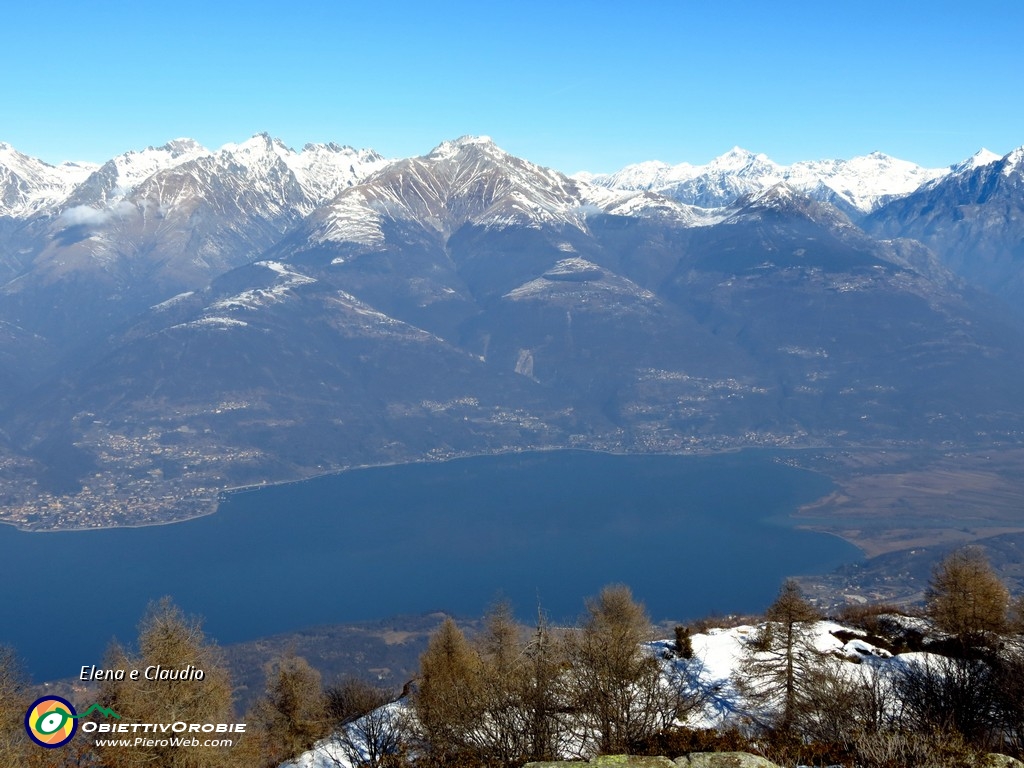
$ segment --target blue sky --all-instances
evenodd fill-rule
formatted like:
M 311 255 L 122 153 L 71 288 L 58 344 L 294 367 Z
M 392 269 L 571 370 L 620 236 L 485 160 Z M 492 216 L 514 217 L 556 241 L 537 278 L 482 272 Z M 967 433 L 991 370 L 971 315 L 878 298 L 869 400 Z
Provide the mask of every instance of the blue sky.
M 56 2 L 13 3 L 4 9 L 0 91 L 0 140 L 50 162 L 72 159 L 99 160 L 185 135 L 213 148 L 265 130 L 297 148 L 308 141 L 337 141 L 399 157 L 424 153 L 445 138 L 485 133 L 510 152 L 564 171 L 610 171 L 641 159 L 702 163 L 738 144 L 782 162 L 852 156 L 878 150 L 929 166 L 949 165 L 985 146 L 1002 154 L 1024 143 L 1024 45 L 1024 2 L 751 2 L 747 3 L 649 2 L 633 7 L 605 2 L 432 3 L 266 2 Z

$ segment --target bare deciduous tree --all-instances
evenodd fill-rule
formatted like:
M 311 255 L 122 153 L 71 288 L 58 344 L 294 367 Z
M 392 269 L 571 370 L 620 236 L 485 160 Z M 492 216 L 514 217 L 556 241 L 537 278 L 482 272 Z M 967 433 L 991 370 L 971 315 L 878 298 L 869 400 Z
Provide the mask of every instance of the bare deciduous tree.
M 408 743 L 411 729 L 403 706 L 396 701 L 397 697 L 391 692 L 357 678 L 348 678 L 328 690 L 329 710 L 336 729 L 333 740 L 340 748 L 348 764 L 376 768 L 398 762 Z
M 190 666 L 203 672 L 203 679 L 159 680 L 146 679 L 144 671 L 136 681 L 126 674 L 124 680 L 105 681 L 100 692 L 104 704 L 131 721 L 147 723 L 229 723 L 234 721 L 231 684 L 219 648 L 204 637 L 199 620 L 187 616 L 166 597 L 150 606 L 140 625 L 137 655 L 116 644 L 108 652 L 107 668 L 128 670 L 155 667 L 171 670 L 181 670 Z M 136 768 L 156 766 L 163 768 L 210 768 L 229 764 L 232 756 L 229 748 L 165 746 L 155 738 L 152 745 L 146 743 L 102 748 L 99 755 L 107 768 Z
M 643 606 L 635 602 L 629 589 L 621 585 L 605 587 L 596 599 L 589 600 L 583 626 L 567 638 L 567 652 L 569 665 L 567 686 L 572 700 L 579 743 L 584 753 L 627 753 L 673 721 L 677 709 L 676 692 L 662 677 L 660 663 L 645 645 L 652 637 L 650 622 Z
M 970 744 L 980 748 L 989 746 L 996 726 L 996 692 L 998 687 L 991 664 L 985 660 L 929 654 L 903 665 L 895 678 L 896 689 L 903 706 L 899 725 L 906 731 L 919 734 L 936 732 L 957 733 Z
M 1006 629 L 1009 594 L 1005 586 L 994 572 L 980 549 L 968 548 L 953 553 L 943 560 L 934 570 L 926 597 L 928 613 L 938 628 L 957 637 L 965 647 L 985 643 L 990 636 Z
M 806 696 L 805 682 L 812 681 L 815 665 L 820 662 L 820 654 L 809 644 L 812 626 L 820 617 L 819 613 L 803 596 L 795 581 L 787 579 L 775 601 L 766 611 L 764 626 L 759 635 L 751 641 L 740 668 L 741 676 L 736 683 L 751 696 L 756 696 L 765 704 L 761 725 L 783 732 L 792 731 Z
M 483 713 L 483 666 L 479 655 L 452 620 L 448 617 L 431 639 L 420 660 L 420 683 L 413 700 L 416 714 L 428 749 L 428 758 L 438 763 L 452 763 L 479 756 L 476 733 Z
M 267 686 L 265 694 L 256 702 L 247 719 L 258 733 L 263 745 L 264 760 L 267 766 L 277 766 L 283 761 L 300 755 L 329 733 L 331 724 L 327 714 L 327 700 L 322 688 L 320 674 L 303 658 L 289 653 L 267 666 Z

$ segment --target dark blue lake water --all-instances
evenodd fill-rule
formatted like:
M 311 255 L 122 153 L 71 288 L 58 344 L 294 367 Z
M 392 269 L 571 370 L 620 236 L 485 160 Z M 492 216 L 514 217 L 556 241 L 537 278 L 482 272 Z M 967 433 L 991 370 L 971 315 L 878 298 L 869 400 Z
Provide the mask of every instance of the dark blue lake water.
M 470 458 L 450 462 L 373 468 L 230 496 L 213 515 L 181 524 L 146 528 L 31 534 L 0 525 L 0 644 L 13 644 L 36 680 L 73 676 L 82 665 L 100 664 L 111 638 L 132 642 L 148 602 L 169 594 L 188 613 L 204 616 L 207 634 L 222 644 L 307 626 L 438 610 L 476 617 L 500 594 L 524 616 L 536 615 L 537 600 L 554 620 L 575 617 L 583 610 L 583 600 L 613 581 L 628 584 L 654 618 L 686 619 L 712 612 L 759 611 L 771 601 L 785 576 L 825 571 L 860 558 L 855 548 L 833 537 L 793 529 L 784 518 L 798 506 L 829 492 L 830 483 L 820 476 L 779 463 L 769 451 L 697 457 L 622 456 L 566 451 Z

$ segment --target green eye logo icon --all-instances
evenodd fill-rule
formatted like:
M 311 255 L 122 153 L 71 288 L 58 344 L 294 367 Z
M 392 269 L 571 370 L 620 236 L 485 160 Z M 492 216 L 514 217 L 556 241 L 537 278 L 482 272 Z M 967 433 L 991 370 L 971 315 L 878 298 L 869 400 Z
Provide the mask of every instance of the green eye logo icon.
M 32 740 L 39 745 L 48 748 L 57 748 L 67 743 L 73 738 L 78 726 L 75 709 L 67 700 L 56 696 L 47 696 L 39 699 L 30 706 L 25 716 L 26 731 Z

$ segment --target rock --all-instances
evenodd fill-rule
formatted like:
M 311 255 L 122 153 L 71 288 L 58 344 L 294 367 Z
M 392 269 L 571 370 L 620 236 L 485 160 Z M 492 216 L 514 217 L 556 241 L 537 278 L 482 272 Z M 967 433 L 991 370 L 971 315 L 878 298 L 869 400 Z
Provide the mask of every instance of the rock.
M 981 760 L 979 764 L 979 768 L 1024 768 L 1024 763 L 1012 757 L 998 753 L 987 753 Z
M 760 756 L 744 752 L 699 752 L 675 759 L 676 768 L 779 768 L 776 764 Z
M 653 756 L 608 755 L 594 757 L 589 764 L 600 768 L 675 768 L 675 763 L 667 757 Z

